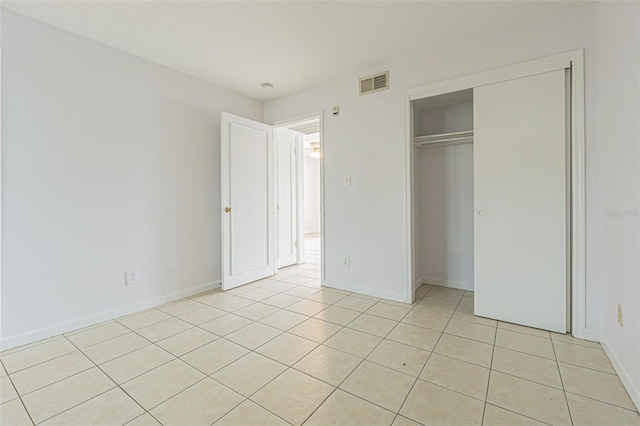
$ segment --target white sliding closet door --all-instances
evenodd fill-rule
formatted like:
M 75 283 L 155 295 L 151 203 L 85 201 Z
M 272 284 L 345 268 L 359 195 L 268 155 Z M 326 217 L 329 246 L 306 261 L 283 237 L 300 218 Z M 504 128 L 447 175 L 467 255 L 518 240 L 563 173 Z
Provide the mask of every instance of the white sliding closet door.
M 567 300 L 568 268 L 567 264 L 568 230 L 567 98 L 565 88 L 565 69 L 474 88 L 474 199 L 475 209 L 474 232 L 475 292 L 475 314 L 508 322 L 564 333 L 567 329 Z

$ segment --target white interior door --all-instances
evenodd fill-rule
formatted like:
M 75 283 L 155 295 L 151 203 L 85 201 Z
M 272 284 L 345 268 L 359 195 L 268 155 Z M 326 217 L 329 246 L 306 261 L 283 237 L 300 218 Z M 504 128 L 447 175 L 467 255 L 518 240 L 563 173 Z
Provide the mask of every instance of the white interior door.
M 567 329 L 567 302 L 568 268 L 567 264 L 568 230 L 567 102 L 565 91 L 565 70 L 559 70 L 480 87 L 474 89 L 474 197 L 475 209 L 474 232 L 475 294 L 475 314 L 504 321 L 564 333 Z
M 301 134 L 291 130 L 281 128 L 275 130 L 276 148 L 276 171 L 277 193 L 277 241 L 278 257 L 277 261 L 278 269 L 298 263 L 298 252 L 297 247 L 299 238 L 298 231 L 298 180 L 298 164 L 297 148 L 301 143 Z
M 221 150 L 222 238 L 222 255 L 223 259 L 222 288 L 226 290 L 275 274 L 274 231 L 274 177 L 273 162 L 274 148 L 272 127 L 264 124 L 229 114 L 222 113 Z

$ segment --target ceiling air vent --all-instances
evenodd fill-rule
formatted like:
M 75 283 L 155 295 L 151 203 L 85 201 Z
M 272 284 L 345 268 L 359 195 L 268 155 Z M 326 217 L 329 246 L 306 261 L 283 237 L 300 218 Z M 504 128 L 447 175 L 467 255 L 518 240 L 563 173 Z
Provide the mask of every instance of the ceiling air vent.
M 377 92 L 383 90 L 389 89 L 389 75 L 388 71 L 381 73 L 375 75 L 363 78 L 359 80 L 359 94 L 362 95 Z

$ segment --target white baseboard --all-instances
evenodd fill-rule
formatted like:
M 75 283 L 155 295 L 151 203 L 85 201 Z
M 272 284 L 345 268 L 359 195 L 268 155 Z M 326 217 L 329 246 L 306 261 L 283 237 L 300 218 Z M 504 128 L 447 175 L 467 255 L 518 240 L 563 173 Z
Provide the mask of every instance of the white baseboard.
M 584 332 L 585 340 L 599 341 L 609 359 L 636 408 L 640 411 L 640 387 L 634 382 L 617 355 L 602 332 L 590 329 L 585 329 Z
M 372 289 L 368 287 L 364 287 L 348 283 L 343 283 L 325 280 L 321 285 L 332 288 L 359 293 L 370 296 L 382 298 L 403 303 L 407 303 L 406 298 L 406 292 L 391 292 L 382 290 Z
M 37 330 L 12 336 L 8 336 L 0 341 L 0 350 L 5 350 L 41 340 L 64 333 L 86 327 L 126 315 L 168 303 L 200 293 L 212 290 L 221 286 L 221 281 L 216 281 L 189 289 L 176 292 L 112 310 L 88 316 L 75 320 L 42 328 Z
M 438 286 L 451 288 L 464 290 L 469 291 L 474 291 L 473 284 L 461 282 L 442 279 L 438 278 L 428 277 L 423 277 L 422 282 L 424 284 L 429 284 Z
M 424 282 L 422 277 L 419 277 L 415 279 L 413 283 L 413 292 L 417 291 Z

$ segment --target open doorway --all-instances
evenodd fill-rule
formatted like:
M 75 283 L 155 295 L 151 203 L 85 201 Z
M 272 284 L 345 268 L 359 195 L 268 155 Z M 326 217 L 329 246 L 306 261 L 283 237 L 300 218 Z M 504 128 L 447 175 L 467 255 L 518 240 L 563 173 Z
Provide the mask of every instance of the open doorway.
M 321 116 L 309 117 L 302 119 L 286 121 L 275 128 L 277 133 L 280 128 L 295 132 L 300 135 L 298 148 L 297 162 L 291 166 L 296 168 L 297 182 L 299 186 L 297 193 L 297 218 L 299 222 L 298 229 L 298 265 L 305 265 L 304 269 L 316 272 L 319 279 L 322 262 L 322 228 L 321 147 Z M 280 222 L 287 226 L 286 212 L 279 212 Z M 284 174 L 284 169 L 279 173 Z

